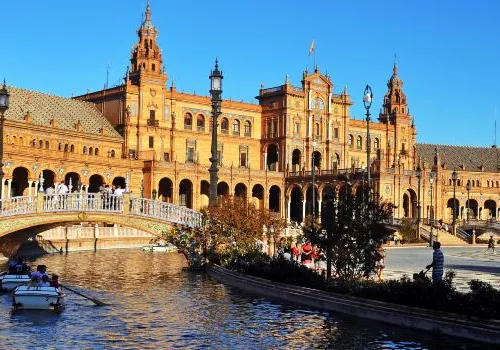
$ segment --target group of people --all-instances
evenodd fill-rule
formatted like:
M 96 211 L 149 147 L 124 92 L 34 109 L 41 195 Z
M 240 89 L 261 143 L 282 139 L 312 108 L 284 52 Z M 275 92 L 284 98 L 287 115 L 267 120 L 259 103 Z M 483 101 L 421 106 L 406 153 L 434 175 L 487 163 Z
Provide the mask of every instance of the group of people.
M 46 265 L 37 265 L 36 271 L 31 272 L 31 267 L 25 263 L 21 257 L 16 258 L 18 259 L 11 260 L 8 264 L 9 274 L 28 275 L 30 276 L 31 280 L 29 283 L 29 287 L 52 287 L 59 288 L 59 278 L 57 274 L 52 274 L 51 278 L 48 277 Z
M 326 257 L 321 248 L 315 245 L 312 245 L 310 241 L 306 241 L 302 243 L 295 241 L 288 245 L 285 237 L 281 237 L 278 245 L 277 252 L 278 257 L 288 260 L 298 264 L 301 264 L 316 271 L 316 272 L 321 273 L 326 269 Z

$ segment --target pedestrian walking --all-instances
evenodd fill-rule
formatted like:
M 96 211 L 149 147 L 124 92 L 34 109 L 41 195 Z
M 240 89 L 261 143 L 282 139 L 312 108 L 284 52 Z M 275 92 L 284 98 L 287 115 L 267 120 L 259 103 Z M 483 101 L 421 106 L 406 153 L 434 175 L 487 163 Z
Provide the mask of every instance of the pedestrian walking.
M 488 242 L 488 246 L 486 251 L 484 252 L 486 253 L 491 249 L 494 255 L 495 253 L 495 242 L 493 238 L 493 235 L 491 235 L 489 240 Z
M 444 270 L 444 256 L 442 251 L 440 250 L 441 244 L 440 242 L 434 242 L 433 245 L 434 252 L 433 253 L 433 259 L 432 263 L 426 266 L 427 269 L 433 268 L 432 273 L 432 279 L 433 283 L 436 283 L 442 281 L 442 278 Z

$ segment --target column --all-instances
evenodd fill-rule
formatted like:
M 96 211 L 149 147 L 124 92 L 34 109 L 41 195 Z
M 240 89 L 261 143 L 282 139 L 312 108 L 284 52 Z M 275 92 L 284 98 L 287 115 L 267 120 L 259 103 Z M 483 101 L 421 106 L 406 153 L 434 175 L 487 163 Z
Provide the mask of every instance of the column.
M 28 180 L 28 196 L 31 196 L 31 189 L 33 182 L 32 180 Z M 36 194 L 36 189 L 35 192 Z
M 32 195 L 36 195 L 38 191 L 39 185 L 39 181 L 34 181 L 35 187 L 34 185 L 35 189 L 35 193 Z
M 4 193 L 5 191 L 5 186 L 4 181 L 5 183 L 5 178 L 2 178 L 1 191 L 1 199 L 5 199 Z
M 303 215 L 302 216 L 303 222 L 305 222 L 306 214 L 306 200 L 302 200 L 302 208 L 303 206 L 302 211 Z
M 7 198 L 11 198 L 11 188 L 12 180 L 14 179 L 10 179 L 6 180 L 8 181 Z
M 318 204 L 318 222 L 321 223 L 321 214 L 322 204 L 322 200 L 320 199 L 317 200 Z
M 291 221 L 291 202 L 290 200 L 286 200 L 286 209 L 287 207 L 286 215 L 286 219 L 287 223 L 290 223 Z

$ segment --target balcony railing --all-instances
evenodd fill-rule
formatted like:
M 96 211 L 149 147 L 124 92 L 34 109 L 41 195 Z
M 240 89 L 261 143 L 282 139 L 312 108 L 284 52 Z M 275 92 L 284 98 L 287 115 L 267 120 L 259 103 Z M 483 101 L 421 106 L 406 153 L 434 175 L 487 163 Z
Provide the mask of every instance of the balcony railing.
M 244 135 L 246 137 L 251 137 L 251 133 L 249 132 L 245 132 Z
M 238 131 L 233 131 L 232 135 L 235 136 L 240 136 L 240 132 Z
M 147 126 L 154 127 L 159 127 L 159 120 L 152 119 L 148 119 L 147 122 Z
M 197 126 L 197 131 L 200 132 L 204 132 L 205 131 L 205 127 L 203 126 Z
M 229 133 L 228 129 L 221 129 L 221 133 L 224 134 L 228 134 Z

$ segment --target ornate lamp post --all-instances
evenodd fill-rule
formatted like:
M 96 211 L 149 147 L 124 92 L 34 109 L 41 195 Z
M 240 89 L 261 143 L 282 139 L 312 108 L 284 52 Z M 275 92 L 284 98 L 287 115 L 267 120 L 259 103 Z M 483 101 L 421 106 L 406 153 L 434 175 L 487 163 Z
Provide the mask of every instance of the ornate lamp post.
M 417 203 L 417 230 L 416 235 L 417 239 L 420 239 L 421 218 L 421 200 L 420 196 L 421 188 L 421 184 L 422 170 L 419 162 L 417 169 L 416 170 L 416 176 L 418 180 L 418 184 Z
M 210 175 L 209 202 L 209 206 L 213 206 L 217 205 L 218 160 L 217 151 L 217 118 L 221 113 L 221 106 L 222 82 L 223 76 L 221 71 L 219 71 L 217 58 L 216 60 L 214 69 L 209 76 L 211 83 L 211 89 L 210 89 L 212 109 L 212 116 L 213 120 L 212 127 L 212 135 L 211 156 L 210 160 L 211 164 L 209 171 Z
M 370 153 L 371 149 L 370 128 L 370 120 L 371 122 L 370 114 L 370 108 L 372 103 L 373 97 L 372 90 L 370 85 L 366 85 L 364 92 L 363 103 L 366 110 L 367 137 L 366 142 L 367 164 L 366 162 L 367 170 L 367 182 L 369 193 L 369 200 L 371 200 L 371 179 L 370 174 L 371 170 Z
M 431 199 L 430 210 L 430 237 L 429 242 L 431 248 L 433 245 L 433 221 L 434 217 L 433 200 L 433 191 L 434 177 L 434 173 L 432 170 L 430 174 L 429 181 L 431 190 L 430 201 Z
M 4 113 L 8 110 L 9 106 L 9 98 L 10 94 L 8 92 L 6 88 L 5 80 L 4 78 L 3 86 L 0 90 L 0 200 L 3 195 L 4 181 L 3 177 L 4 173 L 3 172 L 3 144 L 4 126 L 5 122 Z
M 315 184 L 315 167 L 316 163 L 315 158 L 315 151 L 316 143 L 314 140 L 312 143 L 313 150 L 312 153 L 312 158 L 311 162 L 312 166 L 312 226 L 313 224 L 314 226 L 316 213 L 315 214 L 316 209 L 316 205 Z
M 456 189 L 457 173 L 455 169 L 454 170 L 452 174 L 453 188 L 453 209 L 452 226 L 452 230 L 454 235 L 456 235 Z
M 470 180 L 469 180 L 466 185 L 467 197 L 467 203 L 466 208 L 467 212 L 466 214 L 467 224 L 469 221 L 469 215 L 470 197 L 470 191 L 471 189 Z

